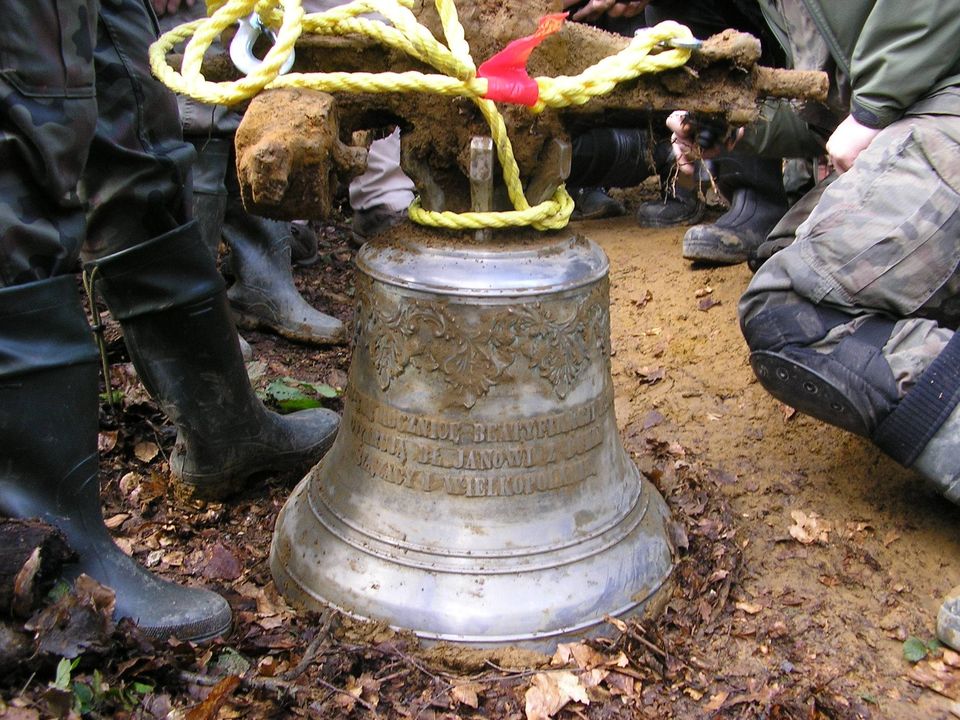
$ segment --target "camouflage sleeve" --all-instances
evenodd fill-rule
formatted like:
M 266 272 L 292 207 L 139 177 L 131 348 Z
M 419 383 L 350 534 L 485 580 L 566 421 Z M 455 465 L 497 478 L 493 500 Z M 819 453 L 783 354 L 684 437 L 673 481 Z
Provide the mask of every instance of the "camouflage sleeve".
M 899 0 L 877 0 L 864 24 L 851 59 L 851 82 L 853 91 L 850 111 L 860 123 L 870 127 L 881 128 L 898 119 L 911 105 L 934 89 L 957 81 L 960 75 L 960 8 L 955 0 L 926 0 L 914 2 Z

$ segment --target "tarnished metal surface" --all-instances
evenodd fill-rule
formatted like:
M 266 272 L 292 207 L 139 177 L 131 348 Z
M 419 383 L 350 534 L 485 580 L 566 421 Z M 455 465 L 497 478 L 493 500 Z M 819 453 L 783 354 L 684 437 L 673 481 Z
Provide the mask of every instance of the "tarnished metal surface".
M 291 602 L 310 608 L 332 605 L 348 613 L 410 629 L 428 641 L 444 640 L 475 645 L 521 644 L 546 649 L 566 638 L 603 629 L 605 615 L 622 616 L 649 608 L 672 569 L 672 555 L 665 530 L 666 506 L 624 451 L 617 435 L 609 360 L 609 307 L 606 257 L 594 243 L 582 237 L 541 236 L 520 244 L 460 247 L 449 241 L 365 245 L 358 257 L 356 340 L 340 434 L 328 457 L 302 481 L 279 515 L 270 562 L 278 587 Z

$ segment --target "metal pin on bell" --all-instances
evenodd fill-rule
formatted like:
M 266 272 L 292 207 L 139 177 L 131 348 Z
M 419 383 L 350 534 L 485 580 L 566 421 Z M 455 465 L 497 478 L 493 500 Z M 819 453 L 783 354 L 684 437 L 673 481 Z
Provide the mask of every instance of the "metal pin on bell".
M 470 153 L 470 171 L 469 175 L 471 195 L 471 211 L 476 212 L 490 212 L 493 207 L 493 174 L 494 162 L 493 141 L 491 137 L 483 136 L 479 136 L 471 138 Z M 491 233 L 490 229 L 477 229 L 473 235 L 479 243 L 490 241 Z

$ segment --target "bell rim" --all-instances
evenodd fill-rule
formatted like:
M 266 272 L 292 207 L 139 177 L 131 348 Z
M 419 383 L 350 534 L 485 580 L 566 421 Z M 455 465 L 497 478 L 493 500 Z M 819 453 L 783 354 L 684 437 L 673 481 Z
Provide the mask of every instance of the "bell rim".
M 416 240 L 386 244 L 374 240 L 361 247 L 354 261 L 358 270 L 379 283 L 409 291 L 421 292 L 455 302 L 461 300 L 469 302 L 481 298 L 521 298 L 574 291 L 601 280 L 609 274 L 609 260 L 599 245 L 583 235 L 576 234 L 560 237 L 544 237 L 538 242 L 515 246 L 487 245 L 428 244 Z M 426 266 L 436 264 L 436 273 Z M 517 268 L 524 268 L 523 273 L 515 272 Z

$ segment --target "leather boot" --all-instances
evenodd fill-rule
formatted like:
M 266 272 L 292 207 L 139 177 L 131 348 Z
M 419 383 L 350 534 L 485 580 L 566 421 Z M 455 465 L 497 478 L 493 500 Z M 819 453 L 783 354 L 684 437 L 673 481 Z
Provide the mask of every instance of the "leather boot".
M 781 160 L 767 159 L 735 151 L 714 161 L 716 187 L 730 203 L 729 210 L 713 224 L 698 225 L 689 229 L 683 239 L 683 257 L 696 262 L 715 264 L 735 264 L 746 261 L 751 252 L 755 251 L 788 209 L 783 183 Z
M 262 328 L 292 340 L 317 345 L 346 342 L 346 331 L 342 322 L 311 307 L 300 294 L 294 283 L 291 268 L 289 224 L 248 214 L 239 199 L 231 197 L 228 201 L 222 236 L 230 250 L 230 262 L 235 280 L 227 294 L 234 317 L 240 328 L 253 330 Z
M 219 499 L 241 490 L 251 477 L 264 472 L 305 471 L 321 459 L 332 444 L 340 419 L 328 409 L 310 409 L 284 416 L 268 411 L 253 392 L 240 354 L 221 277 L 199 239 L 196 223 L 191 223 L 148 242 L 96 261 L 100 280 L 98 286 L 114 317 L 119 321 L 130 356 L 143 383 L 176 426 L 179 434 L 169 463 L 180 496 Z
M 116 592 L 115 618 L 130 617 L 146 635 L 162 639 L 172 634 L 182 640 L 202 641 L 224 634 L 230 627 L 231 611 L 225 600 L 213 592 L 180 586 L 152 575 L 117 548 L 104 524 L 100 506 L 97 449 L 98 419 L 98 354 L 77 296 L 76 279 L 70 275 L 0 290 L 0 513 L 17 518 L 38 517 L 62 530 L 79 560 L 66 568 L 70 580 L 83 572 Z
M 670 141 L 661 141 L 654 146 L 653 157 L 660 180 L 661 186 L 664 190 L 662 199 L 641 203 L 636 210 L 636 220 L 639 226 L 661 228 L 699 222 L 705 212 L 705 205 L 699 189 L 700 179 L 687 179 L 677 173 L 676 165 Z

